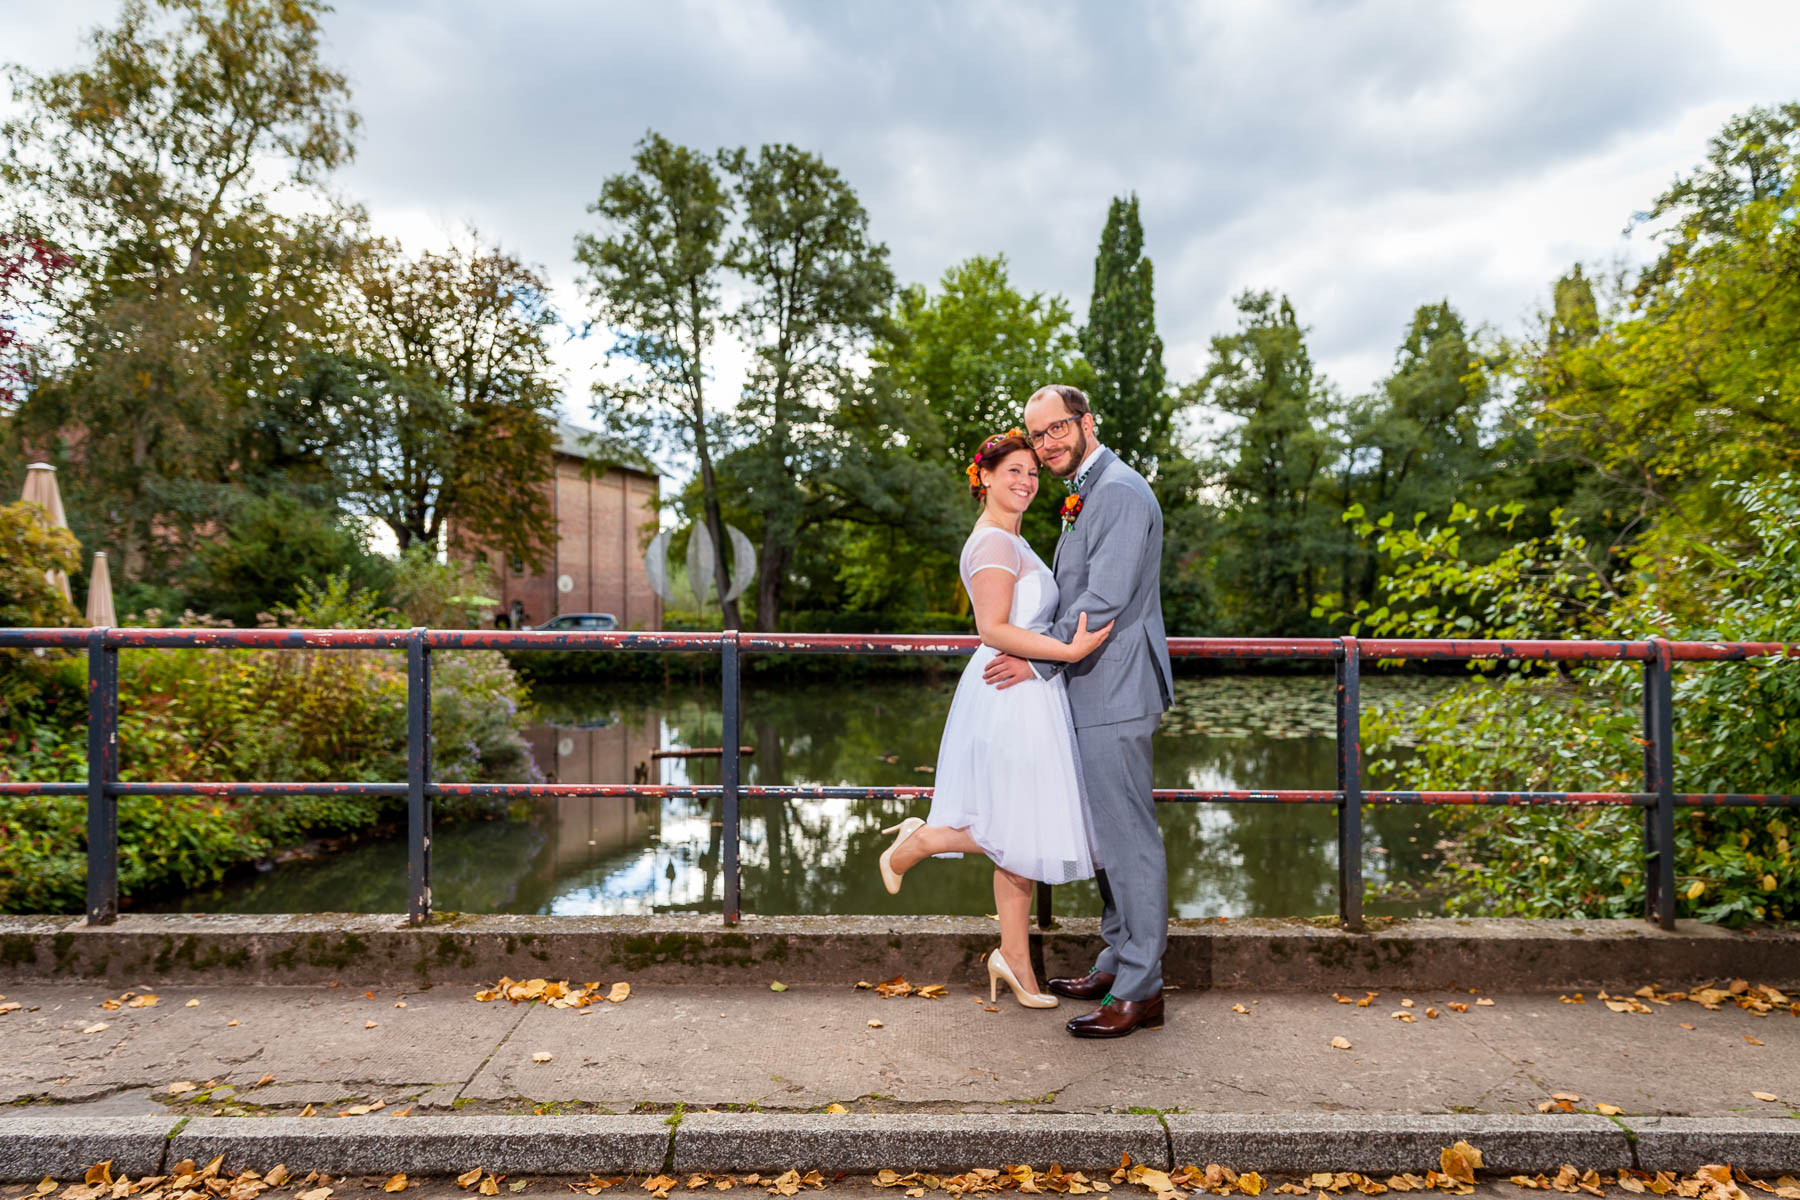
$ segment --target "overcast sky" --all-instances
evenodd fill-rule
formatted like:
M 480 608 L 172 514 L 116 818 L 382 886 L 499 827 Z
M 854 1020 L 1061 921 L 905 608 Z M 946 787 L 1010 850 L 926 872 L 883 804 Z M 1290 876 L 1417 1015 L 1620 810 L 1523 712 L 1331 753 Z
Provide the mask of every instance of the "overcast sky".
M 570 245 L 603 178 L 626 168 L 633 143 L 649 128 L 701 149 L 785 141 L 819 153 L 856 187 L 902 281 L 935 282 L 949 264 L 975 254 L 1005 253 L 1022 288 L 1062 293 L 1085 316 L 1095 246 L 1111 196 L 1139 193 L 1171 380 L 1184 383 L 1204 369 L 1209 337 L 1234 326 L 1232 296 L 1250 287 L 1291 295 L 1322 367 L 1347 392 L 1365 391 L 1386 372 L 1414 307 L 1447 296 L 1471 322 L 1516 332 L 1543 301 L 1550 281 L 1577 260 L 1604 266 L 1643 253 L 1621 234 L 1630 215 L 1703 155 L 1707 138 L 1735 111 L 1800 97 L 1800 4 L 1637 0 L 1451 3 L 1229 3 L 805 0 L 603 3 L 598 0 L 345 0 L 326 22 L 326 56 L 348 74 L 364 123 L 356 161 L 336 178 L 341 191 L 366 204 L 378 229 L 422 250 L 470 223 L 550 273 L 569 318 L 581 318 Z M 5 1 L 3 58 L 42 71 L 78 62 L 83 32 L 116 11 L 110 0 Z M 604 346 L 594 338 L 559 350 L 575 417 Z

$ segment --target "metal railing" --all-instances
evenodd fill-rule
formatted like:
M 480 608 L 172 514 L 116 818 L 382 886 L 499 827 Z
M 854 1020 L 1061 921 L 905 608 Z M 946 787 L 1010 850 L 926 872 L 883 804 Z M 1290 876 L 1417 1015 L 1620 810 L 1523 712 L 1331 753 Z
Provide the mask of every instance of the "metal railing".
M 722 800 L 722 903 L 727 926 L 741 919 L 739 806 L 744 799 L 929 798 L 931 788 L 746 786 L 740 782 L 741 664 L 744 653 L 969 655 L 981 644 L 975 636 L 895 636 L 755 633 L 519 632 L 502 631 L 93 628 L 89 629 L 0 629 L 0 648 L 86 649 L 88 669 L 88 776 L 85 783 L 0 782 L 0 796 L 85 795 L 87 802 L 87 917 L 89 924 L 109 924 L 118 916 L 118 797 L 127 796 L 403 795 L 407 798 L 409 919 L 419 925 L 430 919 L 433 799 L 439 796 L 514 798 L 553 796 L 691 797 Z M 1705 794 L 1674 791 L 1672 684 L 1674 663 L 1800 657 L 1800 645 L 1665 641 L 1512 641 L 1341 638 L 1171 638 L 1171 656 L 1214 660 L 1332 660 L 1336 668 L 1337 786 L 1330 790 L 1156 789 L 1157 802 L 1331 804 L 1337 813 L 1339 915 L 1346 929 L 1363 928 L 1362 817 L 1365 805 L 1610 805 L 1642 808 L 1647 918 L 1667 930 L 1675 924 L 1674 814 L 1677 807 L 1800 806 L 1800 794 Z M 406 783 L 126 782 L 118 778 L 119 651 L 164 648 L 405 650 L 407 658 L 408 749 Z M 433 652 L 477 649 L 716 653 L 721 656 L 721 764 L 719 785 L 581 784 L 482 784 L 439 781 L 432 778 L 430 684 Z M 1639 792 L 1387 791 L 1365 789 L 1361 731 L 1361 669 L 1366 661 L 1643 662 L 1644 788 Z M 1051 924 L 1051 891 L 1041 883 L 1036 894 L 1038 923 Z

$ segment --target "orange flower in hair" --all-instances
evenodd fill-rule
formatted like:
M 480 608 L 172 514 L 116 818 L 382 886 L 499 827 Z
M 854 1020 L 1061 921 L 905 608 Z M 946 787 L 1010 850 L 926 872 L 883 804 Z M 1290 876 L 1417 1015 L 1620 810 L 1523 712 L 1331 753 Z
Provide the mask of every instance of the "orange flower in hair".
M 966 472 L 972 494 L 977 498 L 984 498 L 988 489 L 980 483 L 979 474 L 983 464 L 983 459 L 996 445 L 1010 438 L 1026 439 L 1023 431 L 1015 427 L 987 439 L 966 468 Z

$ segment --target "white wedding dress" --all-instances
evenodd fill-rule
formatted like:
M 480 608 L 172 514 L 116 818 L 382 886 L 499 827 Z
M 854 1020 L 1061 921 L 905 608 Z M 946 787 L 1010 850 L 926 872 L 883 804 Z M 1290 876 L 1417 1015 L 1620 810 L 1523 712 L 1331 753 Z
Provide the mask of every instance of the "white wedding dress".
M 928 824 L 965 829 L 997 865 L 1022 876 L 1056 885 L 1093 876 L 1094 866 L 1071 716 L 1062 678 L 1032 678 L 1002 691 L 983 682 L 983 669 L 998 652 L 985 645 L 978 648 L 959 680 L 940 745 Z M 1002 569 L 1016 578 L 1009 620 L 1015 626 L 1043 633 L 1052 626 L 1059 597 L 1053 574 L 1022 537 L 989 525 L 978 525 L 963 547 L 959 570 L 965 589 L 978 571 Z

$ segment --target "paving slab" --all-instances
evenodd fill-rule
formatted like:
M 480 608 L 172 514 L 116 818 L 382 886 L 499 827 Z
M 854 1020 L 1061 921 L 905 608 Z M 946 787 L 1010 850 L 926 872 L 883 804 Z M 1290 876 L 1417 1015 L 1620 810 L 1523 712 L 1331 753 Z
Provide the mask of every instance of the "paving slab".
M 646 1173 L 662 1168 L 669 1150 L 671 1128 L 664 1118 L 587 1116 L 484 1117 L 424 1116 L 402 1120 L 344 1121 L 285 1117 L 263 1118 L 198 1118 L 188 1123 L 169 1143 L 170 1162 L 187 1157 L 201 1163 L 223 1154 L 228 1170 L 251 1168 L 265 1172 L 279 1162 L 295 1172 L 458 1174 L 478 1166 L 515 1173 Z
M 17 1117 L 0 1125 L 0 1182 L 35 1182 L 46 1175 L 56 1178 L 78 1178 L 89 1165 L 111 1159 L 115 1174 L 148 1175 L 158 1173 L 169 1134 L 179 1122 L 173 1117 L 74 1117 L 61 1115 Z
M 906 1114 L 857 1115 L 701 1114 L 684 1117 L 674 1139 L 673 1169 L 681 1172 L 718 1170 L 772 1172 L 788 1169 L 867 1173 L 885 1168 L 948 1173 L 1015 1163 L 1046 1165 L 1054 1160 L 1068 1170 L 1114 1168 L 1127 1153 L 1133 1161 L 1168 1167 L 1168 1139 L 1156 1117 L 1145 1115 L 940 1115 Z
M 1635 1138 L 1638 1167 L 1647 1170 L 1692 1170 L 1697 1164 L 1728 1163 L 1747 1172 L 1795 1172 L 1800 1166 L 1800 1118 L 1709 1118 L 1657 1117 L 1628 1119 L 1624 1122 Z

